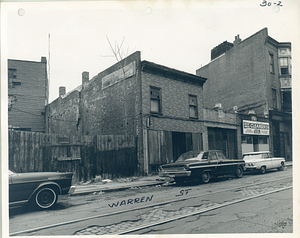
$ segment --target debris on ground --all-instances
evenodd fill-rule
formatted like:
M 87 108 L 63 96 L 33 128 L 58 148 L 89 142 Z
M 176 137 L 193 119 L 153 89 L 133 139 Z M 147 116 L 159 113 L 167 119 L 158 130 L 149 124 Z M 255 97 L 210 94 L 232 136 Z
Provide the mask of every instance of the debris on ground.
M 95 183 L 103 181 L 102 180 L 102 179 L 101 175 L 98 176 L 97 174 L 94 179 L 93 179 Z
M 106 192 L 100 191 L 98 192 L 94 192 L 93 195 L 97 195 L 104 194 Z
M 131 182 L 139 180 L 138 179 L 138 177 L 133 177 L 129 178 L 123 178 L 117 179 L 117 182 Z
M 90 180 L 86 182 L 80 182 L 80 184 L 85 185 L 91 184 L 93 182 Z
M 102 180 L 102 182 L 103 184 L 113 182 L 113 181 L 109 179 L 106 179 Z
M 163 184 L 161 185 L 163 186 L 168 186 L 176 184 L 175 182 L 167 182 Z
M 138 189 L 143 189 L 141 187 L 137 186 L 129 188 L 134 190 Z

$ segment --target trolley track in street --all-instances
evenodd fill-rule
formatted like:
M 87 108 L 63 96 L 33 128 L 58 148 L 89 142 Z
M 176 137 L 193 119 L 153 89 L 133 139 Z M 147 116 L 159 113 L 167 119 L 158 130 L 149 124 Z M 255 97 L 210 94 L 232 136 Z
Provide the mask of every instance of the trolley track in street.
M 252 199 L 292 188 L 292 182 L 289 182 L 284 185 L 280 184 L 276 187 L 270 188 L 269 191 L 260 191 L 259 186 L 265 184 L 290 179 L 292 180 L 292 176 L 282 177 L 272 180 L 256 183 L 247 184 L 242 186 L 238 186 L 211 192 L 183 197 L 157 203 L 153 203 L 145 206 L 127 209 L 119 211 L 76 219 L 54 224 L 47 225 L 35 228 L 14 232 L 9 235 L 12 236 L 23 234 L 27 234 L 58 227 L 86 221 L 88 220 L 102 218 L 129 213 L 146 209 L 152 208 L 153 211 L 161 209 L 164 206 L 173 203 L 185 201 L 210 195 L 232 191 L 233 192 L 241 192 L 254 186 L 253 192 L 249 194 L 245 194 L 246 197 L 225 202 L 218 204 L 212 204 L 208 203 L 207 205 L 203 206 L 186 207 L 185 210 L 168 214 L 161 219 L 151 222 L 148 221 L 143 223 L 143 217 L 137 222 L 127 222 L 127 227 L 120 223 L 109 226 L 104 226 L 97 225 L 80 230 L 75 232 L 74 235 L 86 235 L 86 230 L 92 231 L 92 234 L 96 235 L 113 234 L 127 234 L 147 228 L 170 222 L 181 219 L 186 217 L 204 213 L 209 211 L 214 210 Z M 264 187 L 270 187 L 269 185 Z M 167 216 L 173 216 L 170 218 Z M 150 218 L 144 217 L 146 219 Z

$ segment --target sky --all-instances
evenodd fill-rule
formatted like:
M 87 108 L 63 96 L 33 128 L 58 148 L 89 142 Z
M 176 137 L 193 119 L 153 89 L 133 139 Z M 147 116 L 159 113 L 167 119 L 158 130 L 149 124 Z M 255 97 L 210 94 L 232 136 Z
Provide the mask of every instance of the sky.
M 299 43 L 299 19 L 298 0 L 267 1 L 259 0 L 187 1 L 157 1 L 73 1 L 63 2 L 59 1 L 45 2 L 2 2 L 2 19 L 2 43 L 6 44 L 5 52 L 8 59 L 13 59 L 33 61 L 40 61 L 42 56 L 47 57 L 50 66 L 49 75 L 50 86 L 49 90 L 50 102 L 58 98 L 60 86 L 65 86 L 68 92 L 80 85 L 82 72 L 87 70 L 91 78 L 117 62 L 110 49 L 109 43 L 120 46 L 123 40 L 122 50 L 125 56 L 140 50 L 142 59 L 190 73 L 195 74 L 197 69 L 210 62 L 210 50 L 224 41 L 233 42 L 237 34 L 243 40 L 266 27 L 270 36 L 280 42 L 292 42 L 292 49 L 295 50 L 294 46 Z

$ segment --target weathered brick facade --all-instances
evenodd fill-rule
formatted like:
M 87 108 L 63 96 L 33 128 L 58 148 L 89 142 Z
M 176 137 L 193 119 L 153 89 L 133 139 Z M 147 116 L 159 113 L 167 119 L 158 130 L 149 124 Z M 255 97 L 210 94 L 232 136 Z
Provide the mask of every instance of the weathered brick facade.
M 155 130 L 160 130 L 184 132 L 197 132 L 201 133 L 203 130 L 202 126 L 197 119 L 190 119 L 189 114 L 189 94 L 197 96 L 198 104 L 198 117 L 201 122 L 203 117 L 202 112 L 203 105 L 202 92 L 202 84 L 197 84 L 188 83 L 178 80 L 178 79 L 160 75 L 158 74 L 153 74 L 146 72 L 142 72 L 142 93 L 143 107 L 142 111 L 143 115 L 149 115 L 150 109 L 150 86 L 154 86 L 160 88 L 162 92 L 162 115 L 159 117 L 151 117 L 151 128 Z
M 232 111 L 233 106 L 237 106 L 239 108 L 246 105 L 251 105 L 254 103 L 258 103 L 265 102 L 267 93 L 266 63 L 267 50 L 268 50 L 264 44 L 267 36 L 265 31 L 261 31 L 238 44 L 237 43 L 223 55 L 196 71 L 196 74 L 208 78 L 208 79 L 203 88 L 204 103 L 204 107 L 209 108 L 214 108 L 217 103 L 221 103 L 224 110 L 227 111 Z
M 45 106 L 47 98 L 47 62 L 45 57 L 41 57 L 41 62 L 18 60 L 8 59 L 8 97 L 9 101 L 8 110 L 8 123 L 10 128 L 39 132 L 45 132 Z
M 59 97 L 46 107 L 46 123 L 47 133 L 56 134 L 60 134 L 76 136 L 81 136 L 81 130 L 79 109 L 80 97 L 79 99 L 80 92 L 77 90 L 75 90 L 66 95 L 62 95 Z
M 292 148 L 289 142 L 292 138 L 291 90 L 291 73 L 290 68 L 291 48 L 291 44 L 286 42 L 281 43 L 268 36 L 268 31 L 266 27 L 243 41 L 237 35 L 232 47 L 206 65 L 197 70 L 195 74 L 208 78 L 203 88 L 204 108 L 213 108 L 218 104 L 227 112 L 235 112 L 241 116 L 241 125 L 243 120 L 255 120 L 263 122 L 268 121 L 270 128 L 268 138 L 252 138 L 266 141 L 262 143 L 268 144 L 270 150 L 277 156 L 283 156 L 289 160 L 292 158 Z M 285 61 L 287 65 L 285 70 L 280 68 L 285 66 L 281 63 Z M 255 143 L 253 150 L 257 150 Z
M 137 142 L 138 173 L 147 174 L 155 172 L 158 165 L 169 162 L 175 161 L 180 153 L 193 149 L 208 149 L 207 138 L 207 129 L 204 125 L 203 98 L 203 93 L 202 89 L 206 79 L 198 76 L 146 61 L 141 61 L 140 52 L 136 52 L 95 76 L 88 81 L 87 72 L 83 72 L 83 84 L 68 94 L 61 96 L 47 107 L 47 117 L 50 124 L 47 128 L 53 133 L 88 136 L 99 135 L 126 135 L 135 137 Z M 155 112 L 151 108 L 153 102 L 152 93 L 152 87 L 159 91 L 159 112 Z M 237 129 L 237 125 L 222 123 L 217 119 L 211 125 L 217 125 L 221 128 Z M 191 97 L 194 101 L 191 110 Z M 237 119 L 233 113 L 233 120 Z

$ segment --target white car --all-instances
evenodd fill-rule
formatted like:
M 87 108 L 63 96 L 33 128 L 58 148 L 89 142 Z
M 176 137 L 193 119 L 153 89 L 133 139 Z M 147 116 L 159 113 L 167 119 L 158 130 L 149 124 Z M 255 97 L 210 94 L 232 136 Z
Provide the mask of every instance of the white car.
M 273 157 L 271 152 L 267 151 L 261 151 L 263 152 L 258 152 L 244 153 L 243 156 L 243 160 L 245 161 L 245 165 L 244 169 L 247 171 L 252 170 L 257 170 L 261 173 L 263 174 L 267 171 L 265 170 L 273 169 L 277 169 L 281 172 L 284 168 L 285 162 L 285 158 Z

